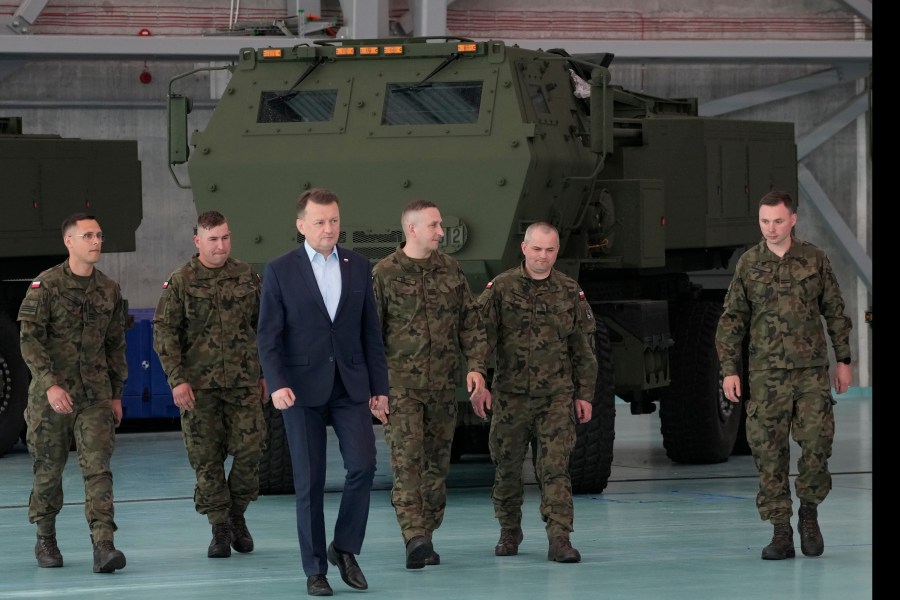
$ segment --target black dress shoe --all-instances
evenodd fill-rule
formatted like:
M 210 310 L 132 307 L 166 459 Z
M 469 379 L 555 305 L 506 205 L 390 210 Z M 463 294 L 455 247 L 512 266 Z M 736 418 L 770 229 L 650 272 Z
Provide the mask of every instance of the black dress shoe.
M 324 575 L 315 575 L 313 576 L 309 576 L 307 580 L 307 591 L 310 596 L 333 596 L 333 591 Z
M 338 567 L 342 580 L 349 586 L 356 589 L 363 590 L 367 589 L 368 585 L 366 579 L 353 554 L 341 551 L 336 548 L 332 541 L 327 550 L 327 557 L 330 563 Z

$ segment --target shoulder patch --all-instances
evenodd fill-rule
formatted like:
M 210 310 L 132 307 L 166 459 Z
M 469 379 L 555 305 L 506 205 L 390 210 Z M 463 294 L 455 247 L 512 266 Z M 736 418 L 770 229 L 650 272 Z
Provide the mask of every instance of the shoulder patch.
M 585 300 L 586 297 L 585 296 L 584 292 L 581 290 L 579 290 L 579 299 L 581 300 Z
M 39 280 L 33 280 L 31 284 L 31 289 L 36 289 L 41 287 L 41 281 Z
M 169 283 L 168 279 L 166 282 L 165 280 L 162 286 L 162 289 L 167 289 Z
M 491 289 L 493 284 L 493 281 L 489 281 L 486 285 L 486 289 Z

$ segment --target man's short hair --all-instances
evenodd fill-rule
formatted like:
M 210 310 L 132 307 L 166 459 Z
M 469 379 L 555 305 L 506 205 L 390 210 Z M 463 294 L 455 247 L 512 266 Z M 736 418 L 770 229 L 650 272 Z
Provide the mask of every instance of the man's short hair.
M 70 215 L 64 219 L 61 225 L 61 232 L 64 238 L 66 235 L 68 230 L 77 224 L 80 220 L 97 220 L 93 214 L 82 212 L 77 212 Z
M 194 234 L 196 235 L 199 228 L 206 229 L 208 230 L 226 223 L 227 221 L 224 215 L 217 211 L 211 210 L 203 213 L 198 216 L 197 223 L 194 229 Z
M 546 233 L 556 233 L 558 238 L 558 229 L 549 223 L 542 221 L 538 221 L 529 225 L 525 232 L 523 242 L 529 242 L 534 232 L 540 230 Z
M 302 218 L 305 212 L 307 206 L 310 202 L 321 205 L 329 205 L 333 203 L 341 206 L 337 195 L 329 189 L 321 187 L 307 189 L 301 193 L 296 202 L 296 206 L 297 218 Z
M 405 227 L 409 220 L 411 214 L 417 212 L 430 208 L 438 208 L 436 204 L 429 200 L 417 199 L 408 203 L 401 212 L 401 224 Z
M 790 213 L 793 214 L 797 212 L 797 203 L 794 199 L 788 192 L 779 190 L 772 190 L 762 197 L 759 202 L 760 207 L 764 205 L 769 206 L 776 206 L 783 203 Z

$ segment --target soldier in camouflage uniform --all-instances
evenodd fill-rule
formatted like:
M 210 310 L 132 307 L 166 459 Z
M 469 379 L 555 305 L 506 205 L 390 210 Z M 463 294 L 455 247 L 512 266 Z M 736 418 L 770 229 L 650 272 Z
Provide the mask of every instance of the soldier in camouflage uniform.
M 25 412 L 28 448 L 33 460 L 34 480 L 29 502 L 29 521 L 37 525 L 36 557 L 39 567 L 63 567 L 63 559 L 56 540 L 56 518 L 63 505 L 62 475 L 73 440 L 85 483 L 85 515 L 90 528 L 93 547 L 93 572 L 110 573 L 125 567 L 127 559 L 113 544 L 115 530 L 112 478 L 110 463 L 115 443 L 115 430 L 122 418 L 121 397 L 127 375 L 125 330 L 127 305 L 118 284 L 93 266 L 100 260 L 103 235 L 95 216 L 76 212 L 62 223 L 63 240 L 69 255 L 68 260 L 41 273 L 32 283 L 21 305 L 18 316 L 21 327 L 21 353 L 31 372 L 28 403 Z
M 576 422 L 585 423 L 590 420 L 598 365 L 594 349 L 595 324 L 592 311 L 577 282 L 553 268 L 559 249 L 558 231 L 548 223 L 539 222 L 528 226 L 521 247 L 525 258 L 522 264 L 501 274 L 489 282 L 479 298 L 490 348 L 496 349 L 497 365 L 491 390 L 496 398 L 474 401 L 475 413 L 484 417 L 488 408 L 493 412 L 489 440 L 491 456 L 496 468 L 492 496 L 495 512 L 501 527 L 500 538 L 495 548 L 496 556 L 516 555 L 523 537 L 521 522 L 524 493 L 522 471 L 529 443 L 534 440 L 536 474 L 541 492 L 541 514 L 549 541 L 548 560 L 567 563 L 580 562 L 580 554 L 571 544 L 569 535 L 573 530 L 574 511 L 568 465 L 576 437 Z
M 392 500 L 406 548 L 406 567 L 411 569 L 440 564 L 440 557 L 433 549 L 432 534 L 442 523 L 446 502 L 446 480 L 449 469 L 452 442 L 457 420 L 456 386 L 461 377 L 461 367 L 467 371 L 466 383 L 473 399 L 485 392 L 486 335 L 477 306 L 462 270 L 454 259 L 437 249 L 444 234 L 439 209 L 430 201 L 416 200 L 406 206 L 400 215 L 405 241 L 394 253 L 380 261 L 373 269 L 375 297 L 384 336 L 390 384 L 389 403 L 375 408 L 375 415 L 384 422 L 385 435 L 390 448 L 393 477 Z
M 251 552 L 255 546 L 244 517 L 248 504 L 257 498 L 259 486 L 259 465 L 265 441 L 266 428 L 262 406 L 268 399 L 256 349 L 256 330 L 259 314 L 261 288 L 259 278 L 249 265 L 230 257 L 231 235 L 225 216 L 215 211 L 208 211 L 198 217 L 194 241 L 199 253 L 171 275 L 165 284 L 154 316 L 154 346 L 172 389 L 174 403 L 179 407 L 183 437 L 190 463 L 196 473 L 194 497 L 196 511 L 207 516 L 213 535 L 208 548 L 208 558 L 222 558 L 231 556 L 231 547 L 242 553 Z M 234 458 L 226 480 L 224 464 L 229 454 Z
M 852 323 L 846 315 L 840 288 L 825 254 L 815 246 L 792 236 L 797 217 L 795 201 L 787 192 L 773 191 L 762 197 L 759 207 L 759 222 L 764 239 L 740 257 L 724 303 L 724 310 L 717 328 L 716 345 L 724 377 L 723 391 L 730 402 L 741 401 L 741 350 L 744 337 L 749 333 L 749 397 L 747 401 L 747 438 L 759 475 L 757 506 L 761 519 L 774 525 L 773 541 L 761 551 L 763 560 L 779 560 L 795 556 L 791 520 L 792 506 L 789 481 L 790 435 L 801 447 L 795 489 L 800 502 L 798 525 L 803 555 L 818 556 L 824 552 L 824 543 L 817 519 L 817 507 L 830 492 L 832 482 L 827 463 L 832 451 L 835 424 L 829 378 L 829 360 L 822 322 L 824 318 L 837 362 L 832 382 L 838 394 L 846 392 L 852 380 L 849 340 Z

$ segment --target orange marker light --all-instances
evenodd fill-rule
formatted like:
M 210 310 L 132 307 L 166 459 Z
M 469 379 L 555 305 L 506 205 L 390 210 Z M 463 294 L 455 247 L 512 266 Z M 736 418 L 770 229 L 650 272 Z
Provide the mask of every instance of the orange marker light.
M 335 50 L 335 54 L 338 56 L 354 56 L 356 48 L 352 47 L 337 47 Z
M 283 58 L 283 49 L 267 48 L 262 50 L 262 58 Z
M 475 52 L 477 49 L 477 43 L 458 43 L 457 46 L 457 51 L 462 53 L 467 52 Z
M 383 53 L 386 55 L 402 55 L 404 50 L 403 46 L 385 46 L 383 49 Z
M 360 55 L 379 55 L 379 47 L 360 47 Z

